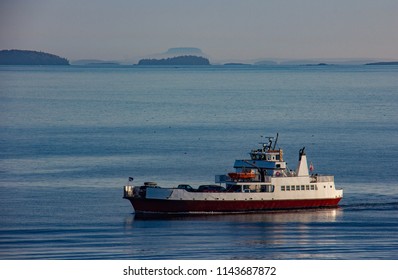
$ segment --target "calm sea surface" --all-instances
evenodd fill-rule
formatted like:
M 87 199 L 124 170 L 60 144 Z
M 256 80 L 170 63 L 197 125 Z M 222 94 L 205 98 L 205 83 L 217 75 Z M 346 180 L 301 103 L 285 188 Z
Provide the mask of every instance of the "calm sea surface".
M 398 259 L 398 66 L 354 66 L 204 67 L 147 67 L 89 68 L 72 67 L 0 67 L 0 259 Z M 299 149 L 305 146 L 308 158 L 313 164 L 317 173 L 334 175 L 337 187 L 344 188 L 345 195 L 338 209 L 274 212 L 254 214 L 165 217 L 142 218 L 134 216 L 130 203 L 122 198 L 122 188 L 130 175 L 138 185 L 146 181 L 156 181 L 160 186 L 170 187 L 184 182 L 194 186 L 214 182 L 214 175 L 231 171 L 235 159 L 246 158 L 250 150 L 278 132 L 279 142 L 290 168 L 295 168 Z

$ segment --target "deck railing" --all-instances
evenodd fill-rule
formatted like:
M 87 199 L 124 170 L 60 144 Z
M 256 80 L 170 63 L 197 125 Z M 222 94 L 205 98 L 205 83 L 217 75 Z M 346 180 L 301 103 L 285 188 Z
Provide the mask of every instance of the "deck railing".
M 312 176 L 311 177 L 311 182 L 333 182 L 334 180 L 334 176 L 328 175 L 314 175 Z M 237 180 L 234 180 L 227 175 L 216 175 L 215 178 L 215 183 L 220 183 L 233 182 Z M 256 182 L 261 182 L 259 174 L 253 179 L 249 181 Z M 264 182 L 271 182 L 271 180 L 272 176 L 264 176 Z M 293 177 L 292 175 L 290 176 L 286 176 L 289 177 Z
M 124 197 L 133 197 L 134 195 L 134 191 L 133 186 L 126 185 L 125 187 L 124 185 Z
M 313 177 L 316 179 L 316 182 L 333 182 L 334 180 L 334 176 L 327 176 L 321 175 L 317 175 Z
M 256 177 L 252 179 L 245 179 L 235 180 L 231 178 L 227 175 L 216 175 L 215 178 L 215 183 L 220 183 L 233 182 L 240 181 L 245 182 L 243 181 L 256 182 L 261 182 L 261 179 L 259 174 L 256 174 Z M 271 180 L 272 176 L 265 176 L 263 182 L 271 182 Z

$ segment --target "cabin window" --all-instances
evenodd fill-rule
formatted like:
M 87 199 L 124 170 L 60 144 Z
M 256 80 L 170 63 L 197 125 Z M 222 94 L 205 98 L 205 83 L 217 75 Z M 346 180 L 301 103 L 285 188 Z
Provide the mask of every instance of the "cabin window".
M 280 155 L 276 155 L 276 160 L 280 161 L 278 160 L 280 160 Z
M 296 186 L 296 191 L 300 191 L 300 186 Z
M 290 191 L 290 186 L 286 186 L 286 191 Z
M 309 190 L 310 189 L 308 184 L 307 186 L 306 184 L 306 190 Z
M 313 184 L 312 186 L 311 184 L 311 190 L 314 190 L 315 189 Z
M 291 191 L 295 191 L 295 186 L 291 186 Z
M 227 185 L 227 190 L 230 192 L 242 192 L 242 187 L 239 185 L 234 185 L 231 184 Z
M 301 185 L 301 190 L 305 191 L 303 190 L 305 190 L 305 186 L 303 185 Z
M 330 185 L 330 188 L 332 188 L 332 185 Z
M 281 191 L 285 191 L 285 186 L 281 186 Z
M 274 192 L 274 185 L 262 185 L 261 187 L 261 191 L 264 192 Z
M 266 192 L 274 192 L 274 185 L 267 185 L 266 188 Z
M 280 164 L 276 164 L 276 168 L 280 168 Z

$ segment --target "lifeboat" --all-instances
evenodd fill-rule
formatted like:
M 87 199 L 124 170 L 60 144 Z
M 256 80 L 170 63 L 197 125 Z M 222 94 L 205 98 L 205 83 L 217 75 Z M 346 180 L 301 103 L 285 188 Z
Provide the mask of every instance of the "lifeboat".
M 247 172 L 236 172 L 232 173 L 228 173 L 228 176 L 232 179 L 254 179 L 255 177 L 255 173 Z

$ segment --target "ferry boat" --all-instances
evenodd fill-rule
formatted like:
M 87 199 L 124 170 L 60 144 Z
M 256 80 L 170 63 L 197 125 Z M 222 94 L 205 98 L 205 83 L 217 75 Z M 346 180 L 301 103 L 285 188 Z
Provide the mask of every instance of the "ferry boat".
M 147 182 L 140 186 L 133 186 L 131 176 L 128 184 L 124 186 L 124 198 L 130 201 L 136 213 L 152 213 L 175 214 L 186 213 L 190 214 L 199 213 L 230 213 L 253 212 L 272 210 L 330 207 L 336 207 L 343 196 L 343 190 L 335 188 L 334 176 L 328 175 L 309 174 L 313 169 L 312 163 L 308 166 L 305 148 L 300 149 L 297 170 L 290 170 L 283 158 L 283 150 L 276 147 L 278 136 L 268 138 L 268 143 L 261 143 L 261 148 L 251 150 L 249 159 L 240 159 L 235 161 L 234 166 L 235 171 L 224 175 L 215 175 L 215 184 L 198 186 L 197 190 L 188 185 L 179 185 L 178 187 L 168 188 L 159 187 L 155 182 Z

